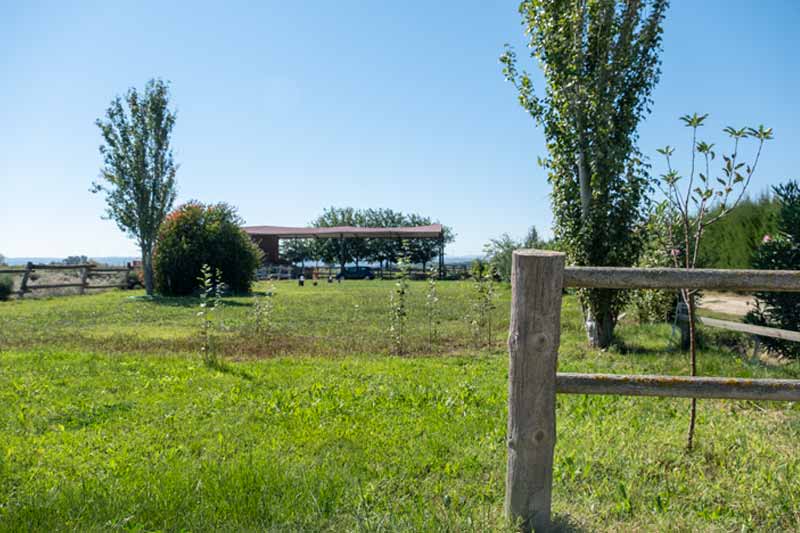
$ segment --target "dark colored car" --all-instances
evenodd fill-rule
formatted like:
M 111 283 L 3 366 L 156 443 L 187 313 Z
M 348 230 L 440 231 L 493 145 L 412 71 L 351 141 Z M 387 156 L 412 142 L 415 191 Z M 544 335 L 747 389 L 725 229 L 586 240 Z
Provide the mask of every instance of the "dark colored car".
M 355 280 L 366 279 L 371 280 L 375 278 L 375 275 L 372 269 L 368 267 L 347 267 L 337 275 L 337 279 L 351 279 Z

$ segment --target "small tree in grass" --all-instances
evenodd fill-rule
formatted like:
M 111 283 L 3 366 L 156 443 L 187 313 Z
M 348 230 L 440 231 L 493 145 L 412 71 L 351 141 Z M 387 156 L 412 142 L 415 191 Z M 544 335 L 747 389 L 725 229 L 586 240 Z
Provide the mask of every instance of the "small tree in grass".
M 215 316 L 222 305 L 222 295 L 224 287 L 221 281 L 222 275 L 219 269 L 213 270 L 209 265 L 205 264 L 201 266 L 201 274 L 198 280 L 201 290 L 200 296 L 201 298 L 200 309 L 196 315 L 200 320 L 201 348 L 202 361 L 209 367 L 218 367 L 219 363 L 215 349 L 212 343 L 212 332 Z
M 695 114 L 681 117 L 681 121 L 692 131 L 689 175 L 684 176 L 672 166 L 672 159 L 675 149 L 669 146 L 657 151 L 665 157 L 667 172 L 661 176 L 659 186 L 665 198 L 663 205 L 667 218 L 664 229 L 668 233 L 664 237 L 675 268 L 692 269 L 696 267 L 701 240 L 706 229 L 729 213 L 742 199 L 756 169 L 764 143 L 772 138 L 772 130 L 761 125 L 758 129 L 725 127 L 724 132 L 733 140 L 733 148 L 729 155 L 722 154 L 723 163 L 720 175 L 712 176 L 711 164 L 716 158 L 715 145 L 697 139 L 697 133 L 708 115 Z M 683 289 L 681 294 L 687 310 L 689 328 L 690 376 L 697 375 L 696 353 L 695 302 L 696 290 Z M 757 147 L 750 164 L 745 163 L 740 152 L 742 141 L 749 138 L 756 139 Z M 692 399 L 687 444 L 688 449 L 692 449 L 696 415 L 696 399 Z
M 270 339 L 273 336 L 275 328 L 275 305 L 274 301 L 276 290 L 274 283 L 270 283 L 268 289 L 263 297 L 255 297 L 251 314 L 251 322 L 253 331 L 259 339 L 264 338 Z
M 440 319 L 439 314 L 439 299 L 437 286 L 438 270 L 432 267 L 428 272 L 427 281 L 428 284 L 425 305 L 428 324 L 429 349 L 432 350 L 434 345 L 438 339 Z
M 796 181 L 791 181 L 773 188 L 780 207 L 778 214 L 778 231 L 773 235 L 765 235 L 762 243 L 756 252 L 753 261 L 753 268 L 769 270 L 783 269 L 788 270 L 800 270 L 800 184 Z M 747 314 L 746 321 L 754 324 L 800 332 L 800 294 L 783 292 L 776 293 L 766 292 L 757 292 L 755 308 Z M 787 358 L 800 359 L 800 343 L 765 337 L 759 340 L 769 348 Z
M 407 295 L 409 287 L 408 280 L 408 263 L 405 259 L 398 262 L 400 269 L 394 288 L 390 294 L 390 325 L 389 332 L 392 340 L 393 352 L 397 355 L 404 355 L 406 348 L 406 328 L 408 312 L 407 307 Z
M 540 239 L 535 226 L 531 226 L 523 242 L 519 242 L 514 239 L 505 233 L 498 238 L 492 239 L 485 245 L 483 249 L 486 259 L 493 269 L 503 281 L 510 281 L 511 275 L 511 268 L 513 251 L 522 248 L 530 249 L 542 247 L 546 244 Z
M 494 281 L 497 274 L 491 265 L 477 259 L 472 266 L 473 288 L 471 310 L 469 321 L 475 345 L 479 347 L 485 343 L 491 346 L 492 338 L 492 311 L 496 308 L 495 299 L 496 294 Z
M 104 143 L 99 147 L 104 162 L 100 181 L 93 183 L 92 192 L 105 193 L 107 206 L 106 213 L 108 218 L 115 221 L 120 229 L 136 240 L 141 251 L 145 288 L 148 295 L 153 295 L 153 275 L 152 254 L 159 228 L 174 203 L 176 196 L 175 176 L 177 168 L 174 162 L 170 141 L 176 114 L 169 109 L 169 86 L 161 80 L 150 80 L 142 95 L 134 88 L 129 89 L 124 98 L 116 97 L 107 110 L 105 120 L 99 119 L 95 122 L 100 129 Z
M 392 340 L 392 349 L 395 355 L 401 355 L 405 354 L 406 346 L 406 323 L 408 320 L 408 261 L 402 258 L 398 263 L 400 271 L 394 284 L 394 288 L 389 295 L 389 334 Z

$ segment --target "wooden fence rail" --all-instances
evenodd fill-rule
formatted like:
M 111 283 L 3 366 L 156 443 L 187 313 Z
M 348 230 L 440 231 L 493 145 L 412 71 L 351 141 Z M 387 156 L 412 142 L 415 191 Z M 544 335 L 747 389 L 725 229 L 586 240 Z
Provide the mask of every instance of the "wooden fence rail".
M 85 290 L 105 288 L 128 288 L 128 275 L 133 271 L 133 265 L 129 263 L 126 267 L 99 267 L 93 264 L 56 265 L 36 264 L 30 262 L 23 268 L 13 268 L 0 269 L 0 274 L 15 274 L 22 275 L 17 293 L 18 298 L 23 299 L 25 294 L 37 290 L 69 288 L 80 288 L 80 294 L 85 294 Z M 47 271 L 50 270 L 79 270 L 80 281 L 71 283 L 45 284 L 30 284 L 31 275 L 39 271 Z M 112 284 L 90 285 L 90 280 L 93 276 L 114 273 L 125 273 L 125 279 L 119 283 Z
M 557 356 L 560 340 L 560 319 L 563 287 L 630 289 L 634 288 L 709 289 L 755 291 L 800 291 L 800 271 L 642 269 L 599 267 L 565 267 L 563 253 L 532 250 L 518 250 L 513 253 L 512 270 L 512 299 L 509 341 L 508 447 L 505 510 L 509 519 L 521 522 L 525 530 L 547 531 L 551 529 L 551 502 L 556 424 L 555 401 L 557 393 L 580 394 L 607 394 L 670 397 L 800 401 L 800 380 L 739 379 L 722 377 L 630 376 L 591 374 L 557 374 Z

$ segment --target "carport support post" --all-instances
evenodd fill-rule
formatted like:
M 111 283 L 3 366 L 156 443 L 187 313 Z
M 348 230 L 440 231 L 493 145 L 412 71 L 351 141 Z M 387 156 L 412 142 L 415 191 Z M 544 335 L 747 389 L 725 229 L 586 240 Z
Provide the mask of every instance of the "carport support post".
M 555 413 L 557 354 L 560 340 L 560 317 L 564 267 L 565 261 L 562 253 L 533 250 L 518 250 L 513 253 L 512 266 L 512 305 L 508 345 L 509 349 L 508 433 L 507 438 L 508 451 L 505 508 L 507 519 L 521 523 L 523 530 L 548 531 L 551 527 L 551 495 L 556 424 Z
M 27 284 L 31 273 L 33 269 L 33 262 L 27 262 L 26 267 L 21 280 L 19 289 L 18 294 L 18 298 L 22 299 L 27 291 Z
M 339 235 L 340 269 L 340 273 L 343 273 L 345 268 L 345 259 L 344 242 L 344 238 L 343 233 Z
M 445 274 L 444 251 L 444 236 L 442 235 L 439 239 L 439 278 L 444 280 Z
M 91 267 L 87 265 L 80 269 L 80 280 L 81 286 L 79 290 L 79 294 L 84 295 L 87 287 L 88 286 L 88 282 L 89 270 Z

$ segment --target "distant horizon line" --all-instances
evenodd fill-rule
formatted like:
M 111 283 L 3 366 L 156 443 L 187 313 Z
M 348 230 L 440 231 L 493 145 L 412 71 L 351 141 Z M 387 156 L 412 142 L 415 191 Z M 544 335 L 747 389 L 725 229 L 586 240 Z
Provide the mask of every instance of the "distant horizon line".
M 5 256 L 5 262 L 10 266 L 24 265 L 28 262 L 39 263 L 48 263 L 61 261 L 71 256 L 19 256 L 15 257 Z M 76 255 L 86 255 L 87 259 L 108 264 L 126 264 L 127 262 L 140 260 L 142 256 L 96 256 L 84 254 L 73 254 Z M 457 262 L 460 260 L 469 260 L 485 256 L 485 253 L 464 253 L 462 254 L 445 254 L 445 262 Z

